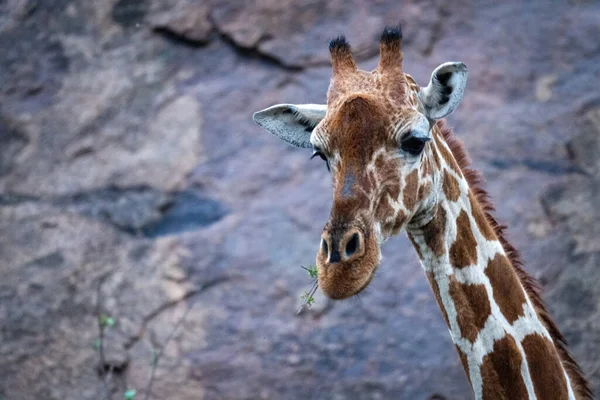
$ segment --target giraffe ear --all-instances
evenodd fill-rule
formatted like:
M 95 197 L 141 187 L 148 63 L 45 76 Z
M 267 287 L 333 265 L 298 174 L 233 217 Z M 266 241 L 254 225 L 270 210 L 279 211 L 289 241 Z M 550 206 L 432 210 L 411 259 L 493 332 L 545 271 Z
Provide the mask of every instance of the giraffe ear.
M 282 140 L 296 147 L 309 148 L 313 147 L 310 141 L 310 135 L 316 125 L 325 117 L 327 105 L 307 104 L 298 105 L 288 104 L 278 104 L 253 114 L 253 119 L 256 123 Z
M 424 110 L 424 114 L 431 120 L 438 120 L 450 114 L 458 105 L 462 99 L 467 80 L 467 68 L 465 64 L 461 62 L 447 62 L 437 67 L 433 72 L 429 84 L 419 92 L 419 98 Z

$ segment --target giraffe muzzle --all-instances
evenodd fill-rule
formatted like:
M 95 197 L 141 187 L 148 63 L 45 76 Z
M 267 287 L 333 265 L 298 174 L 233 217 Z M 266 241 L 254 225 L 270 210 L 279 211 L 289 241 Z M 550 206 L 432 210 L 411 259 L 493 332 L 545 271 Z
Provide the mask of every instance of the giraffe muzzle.
M 319 286 L 327 296 L 333 299 L 343 299 L 358 293 L 368 285 L 379 263 L 379 247 L 370 231 L 365 234 L 360 228 L 354 227 L 343 229 L 325 229 L 321 237 L 321 242 L 317 257 Z

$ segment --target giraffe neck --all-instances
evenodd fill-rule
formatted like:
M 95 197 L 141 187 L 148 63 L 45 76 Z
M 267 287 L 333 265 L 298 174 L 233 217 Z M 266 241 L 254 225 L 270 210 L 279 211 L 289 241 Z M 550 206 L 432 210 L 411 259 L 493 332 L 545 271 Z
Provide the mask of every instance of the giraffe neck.
M 575 399 L 574 391 L 549 332 L 537 313 L 534 304 L 524 288 L 501 242 L 455 161 L 444 153 L 450 151 L 439 137 L 434 137 L 433 151 L 441 153 L 437 157 L 440 165 L 438 202 L 432 210 L 433 217 L 421 227 L 408 227 L 408 234 L 416 249 L 442 312 L 472 387 L 476 399 Z

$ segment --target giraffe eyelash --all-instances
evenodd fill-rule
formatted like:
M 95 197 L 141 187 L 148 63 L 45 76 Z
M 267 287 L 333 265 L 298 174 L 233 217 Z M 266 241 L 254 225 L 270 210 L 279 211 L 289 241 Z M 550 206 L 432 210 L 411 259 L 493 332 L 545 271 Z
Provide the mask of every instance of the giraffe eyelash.
M 325 161 L 328 171 L 331 171 L 330 166 L 329 160 L 325 155 L 320 148 L 316 147 L 313 148 L 313 153 L 310 159 L 312 159 L 318 156 L 319 157 L 323 160 Z

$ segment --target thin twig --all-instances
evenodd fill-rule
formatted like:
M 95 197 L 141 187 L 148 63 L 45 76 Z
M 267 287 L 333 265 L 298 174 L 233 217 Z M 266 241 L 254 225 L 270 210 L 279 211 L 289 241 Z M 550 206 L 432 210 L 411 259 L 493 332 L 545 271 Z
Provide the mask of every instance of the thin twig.
M 306 298 L 305 296 L 304 302 L 298 310 L 296 314 L 297 315 L 301 314 L 305 309 L 307 305 L 310 307 L 309 303 L 318 289 L 318 281 L 316 278 L 311 288 L 310 291 L 305 293 Z
M 245 275 L 235 274 L 229 274 L 231 275 L 220 276 L 206 282 L 202 286 L 197 289 L 191 290 L 179 299 L 166 302 L 151 312 L 143 318 L 142 325 L 138 331 L 129 341 L 125 343 L 125 348 L 129 349 L 135 345 L 140 340 L 141 340 L 145 333 L 148 325 L 156 318 L 164 312 L 180 303 L 200 294 L 209 289 L 219 284 L 233 280 L 246 279 Z
M 153 358 L 149 381 L 146 387 L 144 400 L 148 400 L 150 397 L 151 391 L 155 378 L 156 370 L 159 362 L 162 357 L 166 347 L 173 338 L 175 333 L 183 323 L 194 305 L 195 304 L 188 304 L 187 308 L 183 315 L 178 320 L 157 353 Z M 246 278 L 244 276 L 232 275 L 218 277 L 205 283 L 201 287 L 196 290 L 191 291 L 181 299 L 169 304 L 170 307 L 182 301 L 187 300 L 209 289 L 218 284 L 234 279 Z M 148 321 L 159 315 L 159 311 L 151 313 L 151 317 L 147 317 Z M 160 312 L 164 311 L 166 307 L 160 307 Z
M 159 362 L 163 354 L 166 347 L 172 339 L 175 333 L 178 329 L 183 323 L 188 314 L 191 310 L 194 304 L 190 304 L 187 308 L 183 315 L 180 317 L 167 337 L 164 343 L 160 348 L 156 355 L 153 354 L 152 367 L 149 380 L 146 388 L 144 400 L 148 400 L 151 392 L 152 387 L 155 377 L 155 373 Z
M 102 381 L 105 393 L 105 400 L 111 400 L 111 393 L 109 385 L 109 381 L 112 373 L 112 368 L 109 369 L 108 373 L 105 373 L 104 369 L 106 365 L 106 358 L 104 352 L 104 337 L 105 339 L 104 331 L 105 327 L 102 321 L 102 300 L 101 289 L 104 282 L 108 275 L 105 275 L 99 279 L 97 290 L 96 309 L 96 317 L 99 333 L 99 344 L 98 348 L 100 360 L 100 369 L 99 371 L 102 377 Z
M 153 312 L 148 316 L 145 319 L 144 325 L 148 324 L 154 318 L 168 308 L 199 294 L 219 284 L 235 279 L 245 279 L 245 276 L 241 275 L 229 275 L 225 276 L 221 276 L 204 283 L 201 287 L 188 293 L 180 299 L 166 304 Z M 194 305 L 195 304 L 188 304 L 187 308 L 183 315 L 180 317 L 167 337 L 164 343 L 153 358 L 152 363 L 152 367 L 149 380 L 145 390 L 144 400 L 148 400 L 150 397 L 151 391 L 155 378 L 156 370 L 159 362 L 163 355 L 164 350 L 171 340 L 176 332 L 183 323 Z M 137 341 L 142 336 L 145 330 L 145 325 L 139 334 L 137 336 Z

